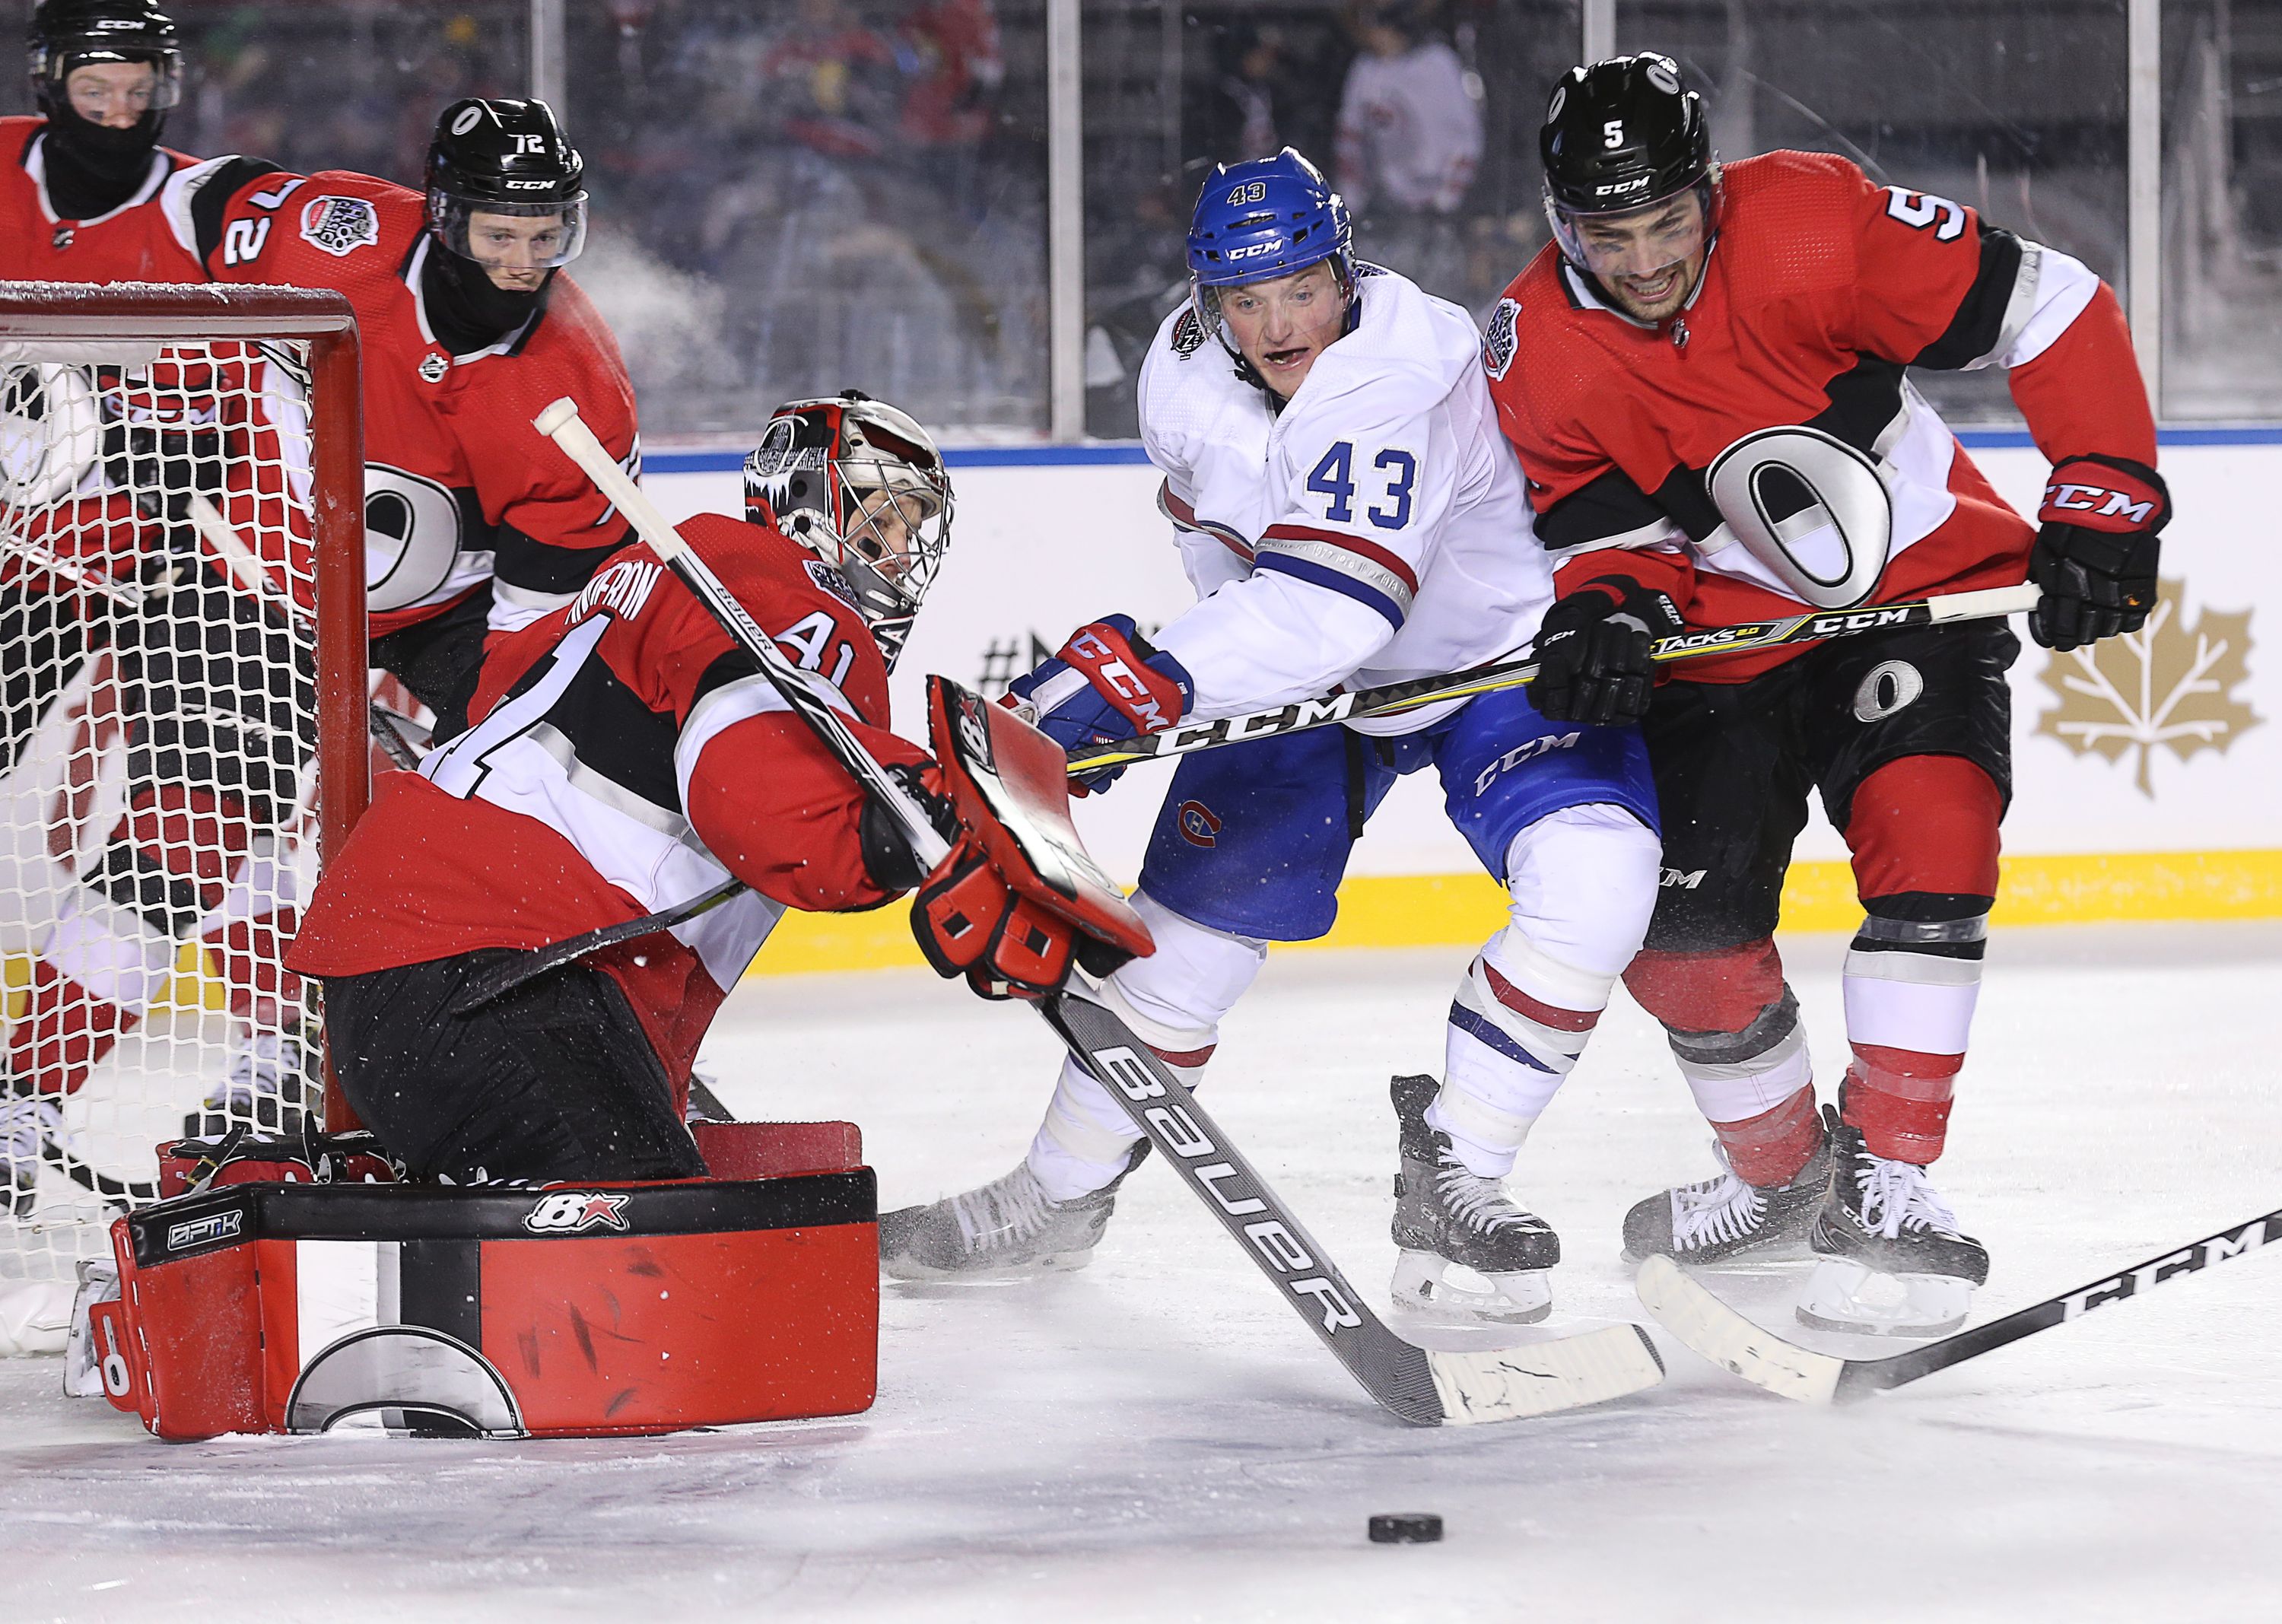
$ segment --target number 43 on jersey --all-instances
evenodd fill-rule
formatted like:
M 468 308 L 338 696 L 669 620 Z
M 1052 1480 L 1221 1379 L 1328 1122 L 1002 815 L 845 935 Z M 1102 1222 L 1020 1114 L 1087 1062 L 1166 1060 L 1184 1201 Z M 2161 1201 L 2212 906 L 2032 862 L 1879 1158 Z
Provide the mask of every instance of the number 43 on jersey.
M 1388 447 L 1370 460 L 1362 482 L 1369 494 L 1364 517 L 1377 528 L 1391 531 L 1405 528 L 1410 521 L 1417 460 L 1410 451 Z M 1309 493 L 1329 498 L 1324 517 L 1331 524 L 1353 523 L 1357 485 L 1354 471 L 1356 461 L 1353 441 L 1334 442 L 1308 476 L 1306 488 Z

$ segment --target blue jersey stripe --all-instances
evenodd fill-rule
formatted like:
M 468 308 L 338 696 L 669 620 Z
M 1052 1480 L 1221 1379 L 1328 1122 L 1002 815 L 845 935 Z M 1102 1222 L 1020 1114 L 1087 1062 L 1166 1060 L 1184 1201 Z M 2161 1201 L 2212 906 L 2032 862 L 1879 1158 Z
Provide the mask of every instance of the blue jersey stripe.
M 1386 594 L 1356 579 L 1308 560 L 1280 552 L 1269 552 L 1259 556 L 1254 569 L 1277 571 L 1349 597 L 1384 617 L 1398 632 L 1404 625 L 1404 609 Z

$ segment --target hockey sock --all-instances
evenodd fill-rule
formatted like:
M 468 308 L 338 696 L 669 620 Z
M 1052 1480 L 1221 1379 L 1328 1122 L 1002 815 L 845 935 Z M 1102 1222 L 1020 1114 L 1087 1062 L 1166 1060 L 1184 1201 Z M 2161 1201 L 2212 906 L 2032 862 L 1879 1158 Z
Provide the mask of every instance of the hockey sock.
M 1782 978 L 1780 959 L 1770 937 L 1730 948 L 1694 953 L 1642 952 L 1626 972 L 1626 984 L 1635 998 L 1665 1026 L 1671 1048 L 1699 1107 L 1717 1134 L 1738 1176 L 1757 1185 L 1784 1184 L 1811 1158 L 1820 1135 L 1814 1119 L 1812 1065 L 1795 996 Z
M 44 960 L 34 960 L 24 1012 L 10 1030 L 6 1053 L 7 1082 L 18 1089 L 49 1094 L 75 1093 L 95 1067 L 139 1017 L 64 975 Z
M 1614 805 L 1595 804 L 1560 809 L 1524 828 L 1507 848 L 1510 924 L 1482 948 L 1462 980 L 1448 1012 L 1443 1089 L 1426 1114 L 1427 1124 L 1451 1136 L 1453 1149 L 1470 1171 L 1484 1178 L 1507 1176 L 1531 1128 L 1576 1062 L 1608 1001 L 1618 975 L 1636 953 L 1654 904 L 1661 843 L 1632 813 Z
M 1983 769 L 1957 757 L 1911 757 L 1886 765 L 1864 781 L 1851 800 L 1846 832 L 1867 916 L 1845 958 L 1843 984 L 1848 1034 L 1854 1055 L 1842 1094 L 1842 1111 L 1874 1155 L 1924 1164 L 1941 1154 L 1956 1076 L 1968 1049 L 1998 874 L 1999 792 Z
M 1194 1086 L 1216 1046 L 1218 1022 L 1256 977 L 1266 954 L 1265 943 L 1215 931 L 1176 915 L 1138 891 L 1132 899 L 1158 944 L 1154 954 L 1130 961 L 1101 984 L 1100 997 L 1185 1084 Z M 1127 1169 L 1133 1146 L 1141 1138 L 1122 1105 L 1074 1059 L 1065 1059 L 1049 1108 L 1028 1153 L 1027 1162 L 1051 1200 L 1067 1201 L 1106 1186 Z

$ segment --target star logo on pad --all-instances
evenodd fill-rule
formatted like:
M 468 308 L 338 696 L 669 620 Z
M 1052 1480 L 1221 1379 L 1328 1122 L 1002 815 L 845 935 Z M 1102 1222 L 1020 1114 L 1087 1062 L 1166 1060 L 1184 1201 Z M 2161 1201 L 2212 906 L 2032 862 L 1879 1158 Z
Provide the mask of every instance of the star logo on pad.
M 538 1234 L 576 1234 L 599 1227 L 626 1232 L 632 1227 L 622 1213 L 630 1198 L 626 1193 L 559 1191 L 546 1194 L 523 1220 L 523 1228 Z

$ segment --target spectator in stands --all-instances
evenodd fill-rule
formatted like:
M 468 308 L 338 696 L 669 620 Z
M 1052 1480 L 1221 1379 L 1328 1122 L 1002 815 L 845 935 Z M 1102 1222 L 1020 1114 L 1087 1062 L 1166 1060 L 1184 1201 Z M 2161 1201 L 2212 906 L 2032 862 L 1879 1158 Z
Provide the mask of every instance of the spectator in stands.
M 764 97 L 779 111 L 780 129 L 788 138 L 830 159 L 869 160 L 882 154 L 892 118 L 896 57 L 888 39 L 862 22 L 845 0 L 800 0 L 791 21 L 771 38 L 761 63 Z
M 1483 151 L 1482 89 L 1448 43 L 1428 34 L 1424 19 L 1431 9 L 1420 0 L 1370 0 L 1354 15 L 1362 50 L 1348 70 L 1341 98 L 1337 142 L 1338 185 L 1358 220 L 1358 230 L 1385 261 L 1434 292 L 1460 298 L 1463 269 L 1461 230 L 1457 216 Z
M 995 96 L 1005 76 L 998 29 L 991 0 L 920 0 L 904 17 L 895 38 L 898 64 L 910 78 L 901 110 L 899 134 L 922 175 L 934 183 L 951 208 L 964 218 L 974 215 L 979 152 L 993 121 Z

